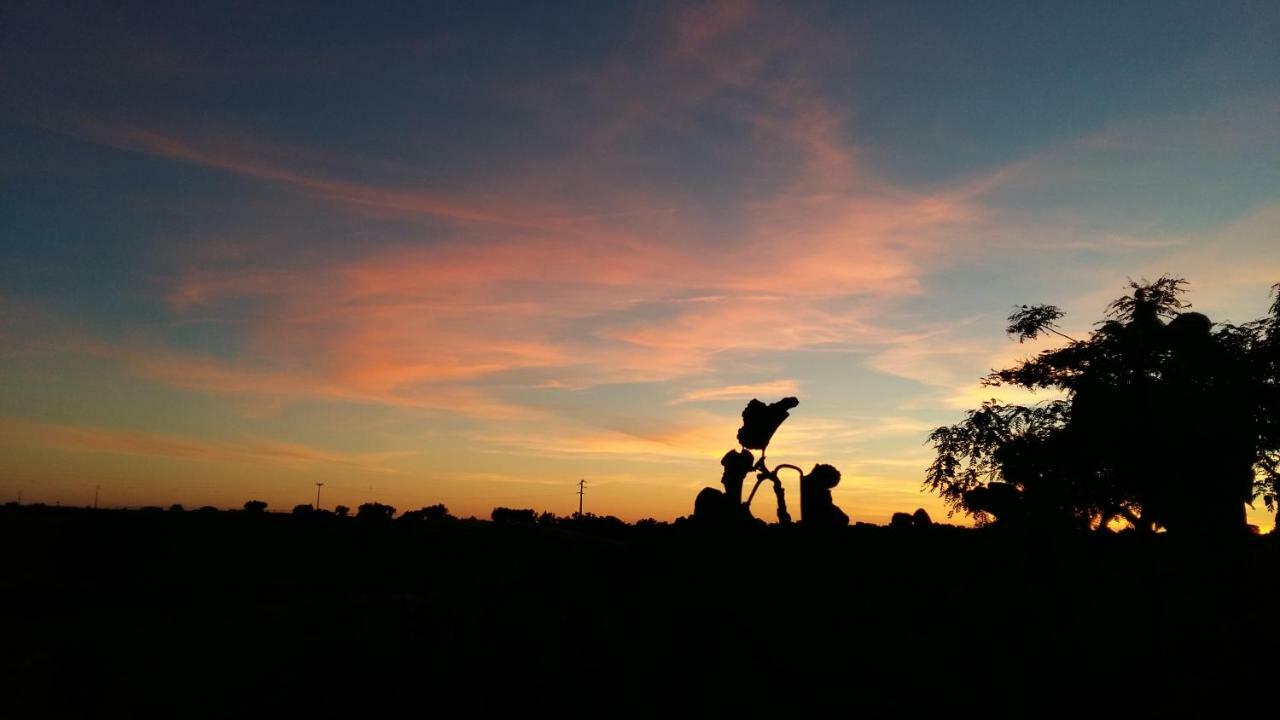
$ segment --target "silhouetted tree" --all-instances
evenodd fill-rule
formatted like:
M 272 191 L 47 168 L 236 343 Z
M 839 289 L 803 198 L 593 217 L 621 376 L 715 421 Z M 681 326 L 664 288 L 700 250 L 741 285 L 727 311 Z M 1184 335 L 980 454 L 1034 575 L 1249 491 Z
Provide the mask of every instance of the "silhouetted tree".
M 604 537 L 623 538 L 629 529 L 625 522 L 615 516 L 610 515 L 602 516 L 588 512 L 580 515 L 576 514 L 559 520 L 557 526 L 585 533 Z
M 169 511 L 177 513 L 186 511 L 185 508 L 180 504 L 174 503 L 169 507 Z
M 513 509 L 502 507 L 497 507 L 492 510 L 491 515 L 491 520 L 495 523 L 507 523 L 534 524 L 537 520 L 537 513 L 532 509 Z
M 345 518 L 349 516 L 350 512 L 350 508 L 344 505 L 337 505 L 334 509 L 334 514 L 341 518 Z
M 358 508 L 356 516 L 359 520 L 371 521 L 390 521 L 395 514 L 396 510 L 393 506 L 375 502 L 361 504 Z
M 1253 388 L 1259 393 L 1257 419 L 1260 458 L 1255 467 L 1259 472 L 1258 491 L 1269 511 L 1277 512 L 1280 501 L 1280 283 L 1272 287 L 1272 303 L 1266 317 L 1237 329 L 1240 343 L 1246 347 L 1252 360 L 1252 370 L 1258 381 Z M 1280 532 L 1280 522 L 1276 522 L 1275 532 Z
M 245 512 L 252 513 L 264 513 L 267 507 L 267 503 L 259 500 L 251 500 L 244 503 L 243 508 Z
M 988 375 L 985 384 L 1060 391 L 1066 398 L 1028 406 L 985 402 L 957 425 L 935 429 L 929 438 L 938 452 L 924 483 L 956 510 L 971 513 L 982 523 L 1086 528 L 1103 526 L 1119 516 L 1138 528 L 1216 534 L 1244 531 L 1244 504 L 1259 494 L 1274 507 L 1280 438 L 1276 430 L 1277 345 L 1280 341 L 1280 298 L 1273 304 L 1270 316 L 1244 325 L 1214 324 L 1207 316 L 1185 310 L 1185 279 L 1165 276 L 1153 282 L 1130 282 L 1131 293 L 1112 302 L 1088 339 L 1074 340 L 1056 328 L 1062 312 L 1052 305 L 1022 306 L 1009 317 L 1008 333 L 1021 341 L 1053 332 L 1069 343 Z
M 407 522 L 437 522 L 454 518 L 443 504 L 436 504 L 418 509 L 419 510 L 408 511 L 402 514 L 398 521 Z
M 314 513 L 314 507 L 310 504 L 298 504 L 292 510 L 292 516 L 308 516 Z

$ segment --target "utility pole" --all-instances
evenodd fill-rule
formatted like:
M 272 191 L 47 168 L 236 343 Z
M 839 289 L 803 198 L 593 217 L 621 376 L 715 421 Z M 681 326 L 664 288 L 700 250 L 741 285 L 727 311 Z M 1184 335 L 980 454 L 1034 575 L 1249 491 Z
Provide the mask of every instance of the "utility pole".
M 583 513 L 583 498 L 585 491 L 585 480 L 580 478 L 579 484 L 579 489 L 577 493 L 579 496 L 579 504 L 578 517 L 581 518 Z
M 315 510 L 319 511 L 320 507 L 320 495 L 321 489 L 325 483 L 321 482 L 315 483 L 317 490 L 315 505 Z

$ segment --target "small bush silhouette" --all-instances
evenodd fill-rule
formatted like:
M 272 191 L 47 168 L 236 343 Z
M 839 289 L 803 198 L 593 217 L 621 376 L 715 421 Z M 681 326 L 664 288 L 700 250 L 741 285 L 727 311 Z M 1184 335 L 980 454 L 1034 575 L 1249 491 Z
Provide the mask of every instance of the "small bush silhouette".
M 537 520 L 537 515 L 533 509 L 513 509 L 502 507 L 497 507 L 492 510 L 491 515 L 491 519 L 494 523 L 505 524 L 534 524 Z
M 361 504 L 357 510 L 357 519 L 376 522 L 387 521 L 391 520 L 397 510 L 394 507 L 380 503 L 373 502 Z
M 417 510 L 407 511 L 400 516 L 399 521 L 408 523 L 419 522 L 436 522 L 454 519 L 444 504 L 436 504 L 421 508 Z

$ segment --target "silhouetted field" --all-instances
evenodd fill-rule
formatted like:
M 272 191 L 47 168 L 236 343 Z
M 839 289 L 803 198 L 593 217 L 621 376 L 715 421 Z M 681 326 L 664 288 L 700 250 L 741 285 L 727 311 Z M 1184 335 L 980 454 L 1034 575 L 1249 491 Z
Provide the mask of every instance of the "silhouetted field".
M 1032 536 L 944 527 L 906 529 L 859 526 L 815 533 L 801 526 L 756 528 L 726 535 L 687 526 L 610 527 L 604 535 L 524 524 L 469 521 L 393 522 L 241 512 L 187 513 L 0 508 L 5 631 L 0 664 L 4 717 L 61 715 L 284 716 L 471 715 L 711 715 L 767 711 L 858 715 L 1152 715 L 1274 707 L 1277 538 L 1249 537 L 1211 547 L 1176 545 L 1169 536 L 1113 535 Z

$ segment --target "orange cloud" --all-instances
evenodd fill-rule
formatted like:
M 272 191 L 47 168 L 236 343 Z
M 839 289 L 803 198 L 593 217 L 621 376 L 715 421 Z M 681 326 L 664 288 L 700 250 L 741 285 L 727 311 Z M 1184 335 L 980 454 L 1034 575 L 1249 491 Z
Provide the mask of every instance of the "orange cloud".
M 797 392 L 798 385 L 796 381 L 788 379 L 745 385 L 734 385 L 711 388 L 705 388 L 688 391 L 680 395 L 673 403 L 697 402 L 711 400 L 736 399 L 748 399 L 758 397 L 777 397 L 793 395 Z
M 718 424 L 681 425 L 676 428 L 647 434 L 609 430 L 577 431 L 570 429 L 559 432 L 555 437 L 544 439 L 524 433 L 486 434 L 483 438 L 485 442 L 518 449 L 527 454 L 552 457 L 565 456 L 594 456 L 623 457 L 632 461 L 657 461 L 686 460 L 704 463 L 709 460 L 713 462 L 726 450 L 724 434 Z
M 8 441 L 18 441 L 26 445 L 81 452 L 96 452 L 205 461 L 243 461 L 285 463 L 331 464 L 384 472 L 392 472 L 378 463 L 385 455 L 351 455 L 336 453 L 298 444 L 269 441 L 255 441 L 239 443 L 218 442 L 151 433 L 115 430 L 99 427 L 35 422 L 0 417 L 0 430 Z

